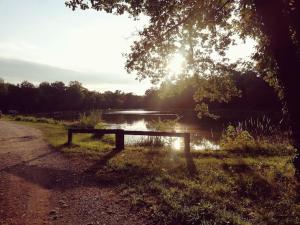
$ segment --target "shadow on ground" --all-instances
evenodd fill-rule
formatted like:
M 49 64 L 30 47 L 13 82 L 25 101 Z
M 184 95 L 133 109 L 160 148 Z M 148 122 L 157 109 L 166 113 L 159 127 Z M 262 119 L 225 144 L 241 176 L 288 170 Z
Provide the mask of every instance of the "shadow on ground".
M 52 151 L 44 154 L 27 161 L 26 161 L 1 169 L 0 172 L 6 172 L 22 178 L 27 181 L 38 185 L 46 189 L 65 190 L 80 187 L 116 187 L 122 184 L 132 182 L 130 181 L 139 182 L 146 177 L 150 178 L 156 175 L 151 171 L 149 169 L 136 166 L 129 166 L 123 169 L 116 170 L 107 167 L 107 162 L 120 153 L 117 149 L 113 149 L 113 150 L 105 154 L 98 160 L 90 166 L 85 169 L 78 170 L 70 168 L 59 169 L 54 166 L 46 164 L 47 165 L 42 164 L 42 160 L 47 161 L 46 157 L 58 152 Z M 278 196 L 277 188 L 244 162 L 242 161 L 234 165 L 224 163 L 221 169 L 231 177 L 237 177 L 239 182 L 237 193 L 238 197 L 247 197 L 253 200 L 258 199 L 274 197 Z M 196 168 L 191 157 L 187 159 L 191 162 L 191 167 L 187 169 L 195 172 Z M 39 163 L 34 162 L 39 159 Z
M 0 170 L 0 173 L 6 172 L 22 178 L 27 181 L 38 185 L 46 189 L 64 190 L 87 186 L 85 187 L 99 186 L 108 187 L 113 186 L 117 186 L 121 184 L 145 175 L 150 174 L 150 172 L 145 169 L 139 168 L 133 168 L 129 171 L 115 171 L 111 170 L 107 171 L 106 168 L 107 162 L 119 153 L 121 152 L 115 149 L 103 155 L 103 156 L 92 165 L 86 169 L 79 172 L 70 168 L 63 169 L 55 168 L 55 166 L 40 163 L 35 163 L 35 161 L 44 159 L 47 163 L 47 157 L 56 152 L 49 152 L 29 160 L 5 167 Z

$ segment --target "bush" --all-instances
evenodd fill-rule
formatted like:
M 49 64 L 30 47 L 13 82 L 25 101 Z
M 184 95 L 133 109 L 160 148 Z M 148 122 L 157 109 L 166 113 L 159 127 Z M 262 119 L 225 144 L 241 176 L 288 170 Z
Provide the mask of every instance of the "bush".
M 88 116 L 86 113 L 80 114 L 80 116 L 78 126 L 81 128 L 104 128 L 105 126 L 105 125 L 102 119 L 102 115 L 101 111 L 97 110 L 96 111 L 92 111 Z
M 231 125 L 226 128 L 221 137 L 220 143 L 221 149 L 228 151 L 233 154 L 236 154 L 246 156 L 253 156 L 251 157 L 258 156 L 295 156 L 295 148 L 291 145 L 287 143 L 276 143 L 278 142 L 273 143 L 267 139 L 262 139 L 259 137 L 255 138 L 247 131 L 240 128 L 242 127 L 235 127 Z
M 241 147 L 243 147 L 255 144 L 255 140 L 254 139 L 250 134 L 249 132 L 240 128 L 237 128 L 231 125 L 229 125 L 223 133 L 220 142 L 220 146 L 225 149 Z
M 147 128 L 157 131 L 175 131 L 175 128 L 177 123 L 180 118 L 179 117 L 173 120 L 161 120 L 160 116 L 158 120 L 159 121 L 154 120 L 150 121 L 147 126 Z

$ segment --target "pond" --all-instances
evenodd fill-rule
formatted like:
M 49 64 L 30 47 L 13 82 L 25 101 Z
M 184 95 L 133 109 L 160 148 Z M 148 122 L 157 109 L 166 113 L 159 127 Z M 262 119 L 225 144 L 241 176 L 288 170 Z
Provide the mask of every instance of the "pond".
M 179 132 L 189 132 L 191 135 L 191 150 L 197 150 L 212 149 L 216 150 L 220 148 L 216 143 L 218 142 L 222 128 L 221 124 L 215 121 L 209 120 L 199 120 L 195 115 L 195 111 L 154 111 L 141 109 L 137 110 L 102 110 L 102 118 L 109 128 L 116 129 L 143 131 L 149 131 L 154 130 L 151 126 L 152 121 L 177 120 L 174 131 Z M 35 116 L 51 117 L 60 120 L 67 120 L 71 121 L 78 120 L 80 112 L 55 112 L 57 113 L 37 114 Z M 164 138 L 158 138 L 160 142 L 170 145 L 173 149 L 178 150 L 183 149 L 183 142 L 182 138 L 173 138 L 168 137 Z M 125 135 L 125 144 L 130 145 L 140 144 L 144 142 L 151 141 L 147 136 L 133 136 Z
M 201 129 L 201 125 L 197 119 L 193 121 L 183 119 L 186 115 L 172 112 L 160 111 L 154 111 L 144 110 L 140 110 L 112 110 L 103 112 L 103 118 L 106 123 L 108 123 L 110 128 L 117 129 L 131 130 L 148 131 L 154 130 L 151 126 L 152 121 L 165 120 L 174 120 L 179 119 L 176 123 L 175 130 L 177 132 L 187 132 L 191 133 L 191 148 L 194 150 L 198 150 L 211 149 L 216 150 L 220 147 L 215 143 L 219 136 L 220 131 L 213 131 L 213 128 L 209 129 L 205 126 Z M 183 148 L 183 142 L 182 138 L 176 138 L 167 137 L 158 139 L 172 147 L 172 149 L 179 150 Z M 145 141 L 149 141 L 151 138 L 135 136 L 125 136 L 125 143 L 130 144 L 134 144 Z

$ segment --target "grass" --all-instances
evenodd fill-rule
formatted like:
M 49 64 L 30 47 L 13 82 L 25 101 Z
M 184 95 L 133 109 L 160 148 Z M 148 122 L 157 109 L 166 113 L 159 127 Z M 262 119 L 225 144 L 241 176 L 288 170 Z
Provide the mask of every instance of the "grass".
M 20 115 L 13 117 L 9 117 L 7 118 L 11 118 L 16 121 L 30 122 L 35 123 L 43 123 L 54 124 L 58 124 L 62 123 L 61 121 L 57 121 L 51 118 L 46 118 L 42 117 L 38 118 L 37 117 L 25 116 Z
M 155 224 L 170 224 L 174 225 L 185 224 L 238 224 L 242 225 L 251 224 L 300 224 L 300 205 L 296 200 L 294 169 L 292 165 L 293 150 L 285 145 L 273 145 L 269 143 L 261 143 L 251 142 L 245 147 L 236 145 L 232 148 L 227 144 L 226 150 L 214 151 L 192 152 L 196 172 L 191 173 L 187 170 L 186 161 L 183 153 L 169 149 L 157 149 L 142 147 L 129 147 L 110 158 L 106 162 L 106 166 L 95 171 L 95 179 L 102 183 L 106 183 L 113 186 L 121 195 L 131 203 L 133 209 L 145 211 Z M 86 156 L 100 161 L 112 152 L 114 138 L 109 136 L 101 140 L 95 140 L 89 135 L 74 135 L 74 144 L 70 147 L 63 146 L 66 141 L 66 127 L 60 124 L 37 123 L 25 122 L 25 124 L 39 128 L 44 132 L 46 141 L 59 150 L 66 154 Z
M 162 120 L 159 116 L 158 120 L 154 120 L 150 121 L 147 125 L 147 128 L 151 130 L 158 131 L 175 132 L 176 125 L 178 121 L 180 118 L 179 117 L 175 119 L 171 120 L 170 119 Z M 167 144 L 170 145 L 172 141 L 172 138 L 167 138 L 156 136 L 149 136 L 147 137 L 141 137 L 134 145 L 134 146 L 147 147 L 152 147 L 161 148 Z

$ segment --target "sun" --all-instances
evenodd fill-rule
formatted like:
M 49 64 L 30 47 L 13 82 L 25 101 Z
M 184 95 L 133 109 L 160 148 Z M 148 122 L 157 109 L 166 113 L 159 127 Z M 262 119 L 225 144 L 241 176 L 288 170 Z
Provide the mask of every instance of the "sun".
M 184 66 L 186 62 L 185 58 L 182 54 L 178 53 L 177 53 L 170 57 L 168 64 L 167 69 L 170 75 L 177 75 L 181 74 L 184 68 Z

